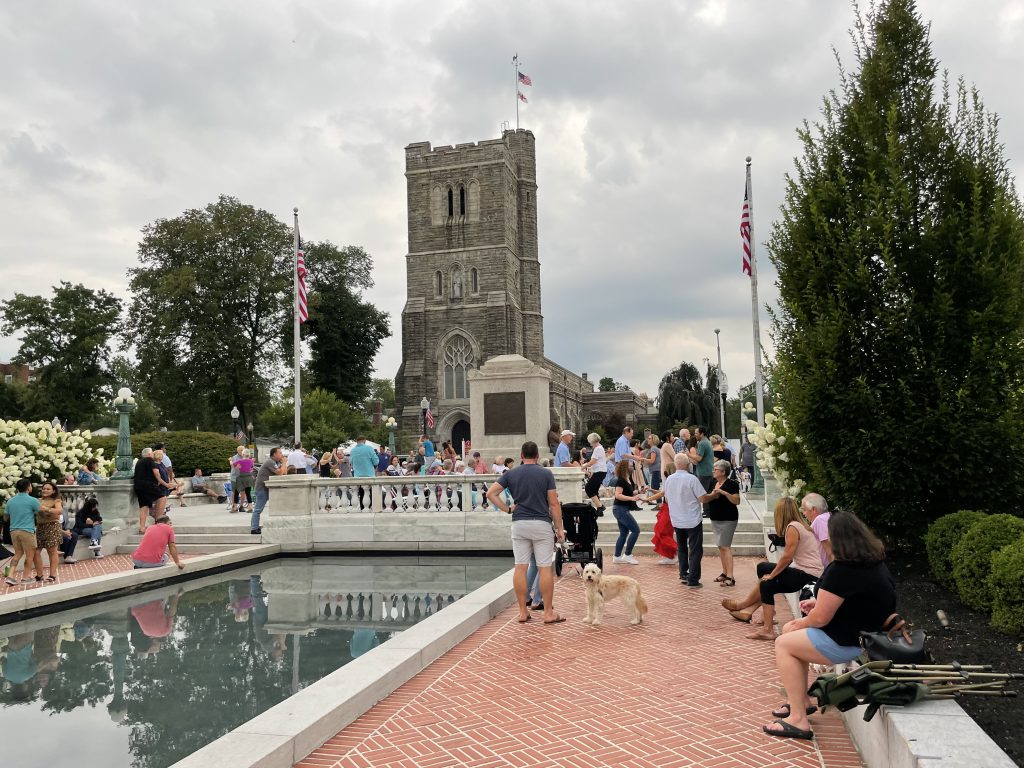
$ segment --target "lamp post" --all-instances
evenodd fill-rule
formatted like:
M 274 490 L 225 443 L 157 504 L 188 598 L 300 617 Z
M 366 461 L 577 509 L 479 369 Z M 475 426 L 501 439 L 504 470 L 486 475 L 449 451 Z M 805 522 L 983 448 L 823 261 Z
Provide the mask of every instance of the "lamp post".
M 717 355 L 717 375 L 719 390 L 719 400 L 721 424 L 721 435 L 724 441 L 726 439 L 725 422 L 725 407 L 724 403 L 728 390 L 728 384 L 721 363 L 720 328 L 715 328 Z
M 396 451 L 395 436 L 395 431 L 397 426 L 397 422 L 393 416 L 389 416 L 385 422 L 385 425 L 388 430 L 388 446 L 390 454 L 394 455 Z
M 129 416 L 137 407 L 133 394 L 129 388 L 123 387 L 118 392 L 113 402 L 115 409 L 119 415 L 118 437 L 115 461 L 115 472 L 111 479 L 131 479 L 133 475 L 132 467 L 133 455 L 131 440 Z
M 422 434 L 427 436 L 427 412 L 430 406 L 430 401 L 426 397 L 422 397 L 420 405 L 421 406 L 422 426 Z
M 255 444 L 254 437 L 254 425 L 250 420 L 247 425 L 247 436 L 248 444 L 252 446 L 253 454 L 253 458 L 258 462 L 258 457 Z
M 233 421 L 233 436 L 236 441 L 238 441 L 238 436 L 241 431 L 241 428 L 239 422 L 240 412 L 237 406 L 233 406 L 230 412 L 230 415 Z

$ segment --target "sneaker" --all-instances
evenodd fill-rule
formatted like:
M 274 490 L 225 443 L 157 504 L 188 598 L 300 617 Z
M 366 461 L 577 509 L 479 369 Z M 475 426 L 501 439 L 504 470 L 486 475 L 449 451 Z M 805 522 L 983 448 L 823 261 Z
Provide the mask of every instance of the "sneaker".
M 256 535 L 261 534 L 261 528 L 257 528 L 250 531 L 251 534 Z
M 703 584 L 699 582 L 691 584 L 687 584 L 687 587 L 693 589 L 702 588 Z
M 659 565 L 673 565 L 678 563 L 678 560 L 675 558 L 671 558 L 661 557 L 658 562 Z
M 639 561 L 635 557 L 631 555 L 627 555 L 623 557 L 623 562 L 627 564 L 635 565 L 639 565 Z
M 4 578 L 4 582 L 8 585 L 13 586 L 17 586 L 19 583 L 19 581 L 9 576 Z
M 21 584 L 33 584 L 38 582 L 42 582 L 42 577 L 26 577 L 21 579 Z
M 217 499 L 217 503 L 221 503 L 222 504 L 226 502 L 227 497 L 225 496 L 218 496 Z
M 102 547 L 97 539 L 93 539 L 90 544 L 88 548 L 92 550 L 98 550 Z
M 73 557 L 69 556 L 65 556 L 63 562 L 66 565 L 74 564 L 78 561 Z
M 97 559 L 101 559 L 104 557 L 103 556 L 102 552 L 98 549 L 97 549 L 94 554 L 94 558 Z
M 613 564 L 625 564 L 628 562 L 625 557 L 621 556 L 614 556 L 612 560 Z

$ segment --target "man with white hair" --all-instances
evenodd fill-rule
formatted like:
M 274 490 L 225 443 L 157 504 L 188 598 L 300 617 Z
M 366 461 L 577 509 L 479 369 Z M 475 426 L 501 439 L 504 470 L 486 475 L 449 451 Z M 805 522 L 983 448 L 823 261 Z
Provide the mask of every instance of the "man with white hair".
M 826 501 L 823 496 L 817 493 L 807 493 L 801 503 L 801 511 L 810 523 L 811 528 L 819 543 L 819 551 L 823 566 L 827 566 L 833 560 L 832 546 L 829 538 L 828 525 L 830 514 Z
M 690 588 L 701 588 L 701 562 L 703 551 L 702 502 L 710 500 L 712 494 L 706 494 L 703 486 L 698 478 L 690 472 L 690 460 L 686 453 L 677 453 L 673 459 L 677 471 L 664 479 L 661 490 L 651 496 L 649 501 L 657 501 L 664 497 L 668 504 L 670 517 L 675 533 L 680 581 Z

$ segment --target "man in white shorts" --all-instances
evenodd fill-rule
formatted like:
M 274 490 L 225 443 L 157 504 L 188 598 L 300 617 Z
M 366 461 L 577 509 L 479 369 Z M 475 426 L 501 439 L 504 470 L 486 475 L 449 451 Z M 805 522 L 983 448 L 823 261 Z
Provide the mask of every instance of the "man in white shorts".
M 565 536 L 560 505 L 552 472 L 538 465 L 539 451 L 536 442 L 528 441 L 522 445 L 521 453 L 522 465 L 504 473 L 488 490 L 487 498 L 495 507 L 512 515 L 511 533 L 515 566 L 513 580 L 519 611 L 519 623 L 526 623 L 532 619 L 527 606 L 527 570 L 532 556 L 538 568 L 541 595 L 544 608 L 544 624 L 564 623 L 564 618 L 554 612 L 553 603 L 554 580 L 553 569 L 555 539 L 564 541 Z M 508 489 L 514 502 L 508 506 L 502 496 Z

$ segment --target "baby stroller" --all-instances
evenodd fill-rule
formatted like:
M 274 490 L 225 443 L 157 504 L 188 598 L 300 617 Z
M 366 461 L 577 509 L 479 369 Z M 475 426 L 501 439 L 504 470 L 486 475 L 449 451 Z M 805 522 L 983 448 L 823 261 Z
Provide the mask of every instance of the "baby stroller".
M 563 526 L 565 530 L 565 542 L 556 544 L 554 569 L 557 576 L 561 576 L 564 562 L 585 564 L 595 562 L 599 568 L 603 568 L 603 554 L 601 549 L 596 547 L 598 532 L 597 518 L 600 514 L 590 503 L 568 503 L 562 505 Z

